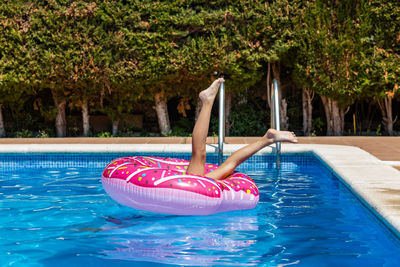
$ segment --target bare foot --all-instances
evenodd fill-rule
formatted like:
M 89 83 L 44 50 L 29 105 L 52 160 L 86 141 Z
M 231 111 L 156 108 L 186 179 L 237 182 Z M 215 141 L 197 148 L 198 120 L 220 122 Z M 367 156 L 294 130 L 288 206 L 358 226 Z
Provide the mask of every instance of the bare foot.
M 213 103 L 214 100 L 218 92 L 219 87 L 221 83 L 225 81 L 223 78 L 218 78 L 220 79 L 216 79 L 210 86 L 210 87 L 205 90 L 201 91 L 199 95 L 200 98 L 203 103 Z
M 269 138 L 267 139 L 273 140 L 274 143 L 279 142 L 284 142 L 297 143 L 298 141 L 296 136 L 293 132 L 285 131 L 278 131 L 274 129 L 269 129 L 265 135 L 264 137 Z

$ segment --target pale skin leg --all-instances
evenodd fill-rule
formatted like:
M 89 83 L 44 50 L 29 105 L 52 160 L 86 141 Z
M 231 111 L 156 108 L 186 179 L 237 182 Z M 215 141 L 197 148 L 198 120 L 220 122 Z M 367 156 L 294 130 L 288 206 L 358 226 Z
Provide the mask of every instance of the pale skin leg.
M 206 157 L 206 142 L 209 126 L 212 106 L 220 84 L 225 81 L 223 78 L 219 78 L 207 89 L 201 92 L 199 96 L 202 102 L 202 108 L 192 134 L 192 154 L 190 163 L 187 170 L 188 173 L 204 176 L 204 169 Z M 234 153 L 217 169 L 207 174 L 207 177 L 219 180 L 223 179 L 232 173 L 238 165 L 263 148 L 277 142 L 286 142 L 297 143 L 297 139 L 294 133 L 286 131 L 278 131 L 270 128 L 265 135 L 257 141 L 242 148 Z
M 210 87 L 205 90 L 199 93 L 199 97 L 202 102 L 202 107 L 199 115 L 194 127 L 192 135 L 192 151 L 191 160 L 187 170 L 188 173 L 200 175 L 204 176 L 204 169 L 206 157 L 206 141 L 210 122 L 210 118 L 213 104 L 218 91 L 220 84 L 225 81 L 223 78 L 219 78 L 212 83 Z
M 274 143 L 279 142 L 286 142 L 297 143 L 297 138 L 293 132 L 283 131 L 278 131 L 274 129 L 269 129 L 265 135 L 257 141 L 242 148 L 234 153 L 229 157 L 226 160 L 219 168 L 207 174 L 207 177 L 212 178 L 217 180 L 221 180 L 232 174 L 236 167 L 253 155 L 265 147 Z

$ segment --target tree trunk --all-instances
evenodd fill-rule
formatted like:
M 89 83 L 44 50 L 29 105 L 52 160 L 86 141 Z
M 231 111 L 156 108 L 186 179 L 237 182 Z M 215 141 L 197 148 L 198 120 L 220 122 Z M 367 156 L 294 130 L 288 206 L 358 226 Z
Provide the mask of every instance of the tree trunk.
M 344 124 L 344 116 L 345 112 L 339 108 L 337 101 L 327 97 L 323 96 L 321 96 L 322 101 L 323 103 L 326 116 L 327 126 L 327 135 L 330 136 L 335 136 L 342 135 Z
M 238 100 L 237 103 L 238 105 L 247 104 L 248 102 L 248 92 L 246 88 L 245 90 L 244 90 L 237 96 Z
M 302 97 L 303 117 L 303 131 L 305 136 L 310 136 L 312 127 L 312 101 L 314 96 L 314 92 L 310 90 L 305 87 L 303 87 L 302 92 Z
M 158 119 L 159 126 L 161 134 L 166 135 L 168 135 L 171 130 L 169 117 L 168 112 L 167 104 L 164 96 L 164 92 L 162 91 L 155 94 L 155 107 Z
M 382 100 L 378 100 L 378 104 L 380 108 L 382 115 L 383 119 L 383 123 L 385 130 L 386 131 L 388 135 L 393 135 L 393 126 L 394 122 L 398 119 L 393 120 L 392 109 L 392 98 L 388 96 L 387 96 Z
M 57 113 L 55 121 L 56 133 L 57 137 L 65 137 L 66 135 L 66 110 L 65 112 L 66 104 L 66 100 L 64 100 L 60 101 L 53 90 L 52 91 L 53 99 L 57 109 Z
M 90 118 L 89 111 L 88 103 L 86 98 L 84 98 L 82 102 L 82 113 L 83 131 L 83 135 L 84 137 L 88 137 L 89 133 L 90 126 L 89 121 Z
M 339 108 L 340 119 L 341 125 L 341 129 L 342 133 L 344 132 L 345 124 L 344 116 L 345 116 L 350 109 L 350 106 L 347 106 L 349 107 L 345 110 L 346 109 L 341 109 Z
M 331 120 L 332 115 L 330 101 L 329 101 L 330 99 L 324 96 L 321 96 L 321 100 L 322 100 L 325 112 L 327 125 L 327 133 L 325 133 L 329 136 L 333 135 L 333 133 L 332 118 Z
M 271 64 L 272 63 L 268 62 L 267 75 L 267 103 L 269 108 L 271 108 L 271 85 L 270 80 Z
M 4 137 L 5 135 L 5 130 L 3 116 L 2 107 L 3 109 L 3 104 L 0 104 L 0 137 Z
M 115 136 L 117 135 L 118 131 L 119 121 L 117 120 L 118 121 L 113 121 L 112 124 L 112 135 Z
M 371 127 L 371 125 L 373 121 L 373 114 L 372 116 L 373 112 L 372 113 L 373 102 L 371 101 L 369 102 L 368 103 L 368 112 L 366 117 L 368 120 L 367 131 L 369 131 Z
M 197 103 L 195 113 L 195 122 L 196 122 L 200 113 L 202 106 L 202 102 L 199 97 L 197 100 Z
M 288 123 L 287 108 L 287 104 L 286 99 L 281 99 L 280 110 L 281 128 L 281 130 L 288 130 Z
M 229 118 L 232 105 L 232 97 L 233 93 L 231 92 L 226 92 L 225 95 L 225 129 L 226 136 L 230 136 L 230 131 L 231 125 L 229 122 Z
M 279 90 L 280 106 L 280 113 L 281 129 L 284 130 L 288 130 L 288 126 L 287 107 L 287 103 L 285 99 L 283 98 L 282 89 L 280 81 L 280 63 L 279 61 L 277 62 L 272 63 L 272 71 L 274 79 L 278 80 L 277 81 L 278 86 Z

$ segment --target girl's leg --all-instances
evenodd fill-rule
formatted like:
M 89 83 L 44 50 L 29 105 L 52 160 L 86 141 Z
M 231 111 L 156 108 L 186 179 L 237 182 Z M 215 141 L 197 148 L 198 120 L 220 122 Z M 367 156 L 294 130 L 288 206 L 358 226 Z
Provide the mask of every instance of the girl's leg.
M 263 148 L 271 144 L 278 142 L 286 142 L 297 143 L 297 139 L 293 132 L 283 131 L 278 131 L 273 129 L 269 129 L 265 135 L 260 139 L 254 143 L 248 145 L 242 148 L 234 153 L 217 169 L 207 174 L 207 177 L 213 178 L 219 180 L 223 179 L 232 173 L 238 165 Z
M 200 175 L 204 175 L 205 162 L 206 158 L 206 141 L 210 122 L 210 118 L 213 104 L 218 91 L 220 84 L 225 81 L 222 77 L 213 82 L 209 88 L 199 93 L 199 97 L 202 102 L 202 107 L 199 115 L 194 127 L 192 135 L 192 154 L 190 163 L 187 170 L 188 173 Z

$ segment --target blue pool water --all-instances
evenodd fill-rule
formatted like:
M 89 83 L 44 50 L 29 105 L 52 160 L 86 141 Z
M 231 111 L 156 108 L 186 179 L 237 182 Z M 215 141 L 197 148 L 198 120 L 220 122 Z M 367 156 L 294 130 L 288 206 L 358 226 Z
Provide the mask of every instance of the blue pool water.
M 277 170 L 273 156 L 254 156 L 237 169 L 248 174 L 258 183 L 260 191 L 260 202 L 254 210 L 229 212 L 207 216 L 184 216 L 162 215 L 136 210 L 119 205 L 106 195 L 100 183 L 101 172 L 106 163 L 124 154 L 0 154 L 0 266 L 168 266 L 172 265 L 221 266 L 284 266 L 294 264 L 300 266 L 395 266 L 400 260 L 400 242 L 385 226 L 350 193 L 344 185 L 311 154 L 283 155 L 281 168 Z M 208 157 L 209 163 L 216 163 L 217 157 Z M 188 158 L 188 155 L 168 155 L 175 157 Z

